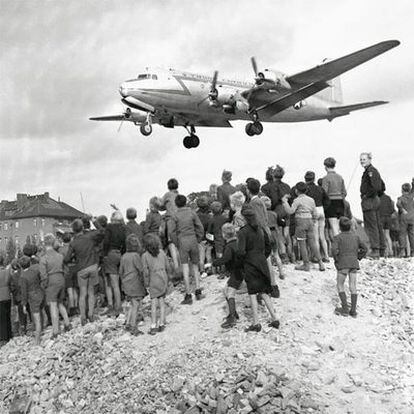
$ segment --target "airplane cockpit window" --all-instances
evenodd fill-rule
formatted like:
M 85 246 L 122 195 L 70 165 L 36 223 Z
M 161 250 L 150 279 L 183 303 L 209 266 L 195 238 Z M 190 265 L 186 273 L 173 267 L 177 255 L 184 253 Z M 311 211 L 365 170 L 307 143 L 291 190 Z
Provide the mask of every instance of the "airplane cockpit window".
M 149 74 L 139 74 L 137 78 L 137 80 L 150 79 L 151 77 L 151 75 Z
M 157 75 L 153 74 L 152 77 L 153 80 L 157 80 L 157 78 L 158 80 Z

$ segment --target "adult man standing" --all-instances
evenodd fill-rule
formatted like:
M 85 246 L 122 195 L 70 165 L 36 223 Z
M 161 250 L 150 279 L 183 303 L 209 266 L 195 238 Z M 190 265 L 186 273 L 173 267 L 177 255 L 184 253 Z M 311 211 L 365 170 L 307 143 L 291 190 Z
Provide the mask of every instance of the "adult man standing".
M 381 252 L 382 256 L 385 251 L 385 241 L 381 223 L 380 212 L 380 201 L 379 194 L 385 191 L 385 185 L 377 169 L 372 164 L 372 154 L 365 152 L 360 154 L 360 162 L 364 170 L 361 181 L 360 194 L 361 192 L 361 204 L 363 215 L 364 227 L 370 241 L 371 253 L 371 257 L 375 258 L 379 258 Z

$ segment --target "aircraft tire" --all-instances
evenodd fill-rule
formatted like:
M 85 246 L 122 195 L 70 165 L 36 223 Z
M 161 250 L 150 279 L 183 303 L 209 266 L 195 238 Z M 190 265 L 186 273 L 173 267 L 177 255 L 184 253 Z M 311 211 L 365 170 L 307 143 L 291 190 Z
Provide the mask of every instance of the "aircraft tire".
M 245 127 L 245 131 L 248 136 L 254 136 L 255 134 L 253 123 L 247 123 Z
M 254 122 L 253 125 L 253 130 L 255 135 L 260 135 L 263 131 L 263 125 L 259 122 Z
M 148 123 L 144 123 L 140 125 L 140 130 L 141 134 L 145 136 L 149 136 L 152 132 L 152 126 Z
M 183 144 L 186 149 L 188 149 L 192 148 L 192 137 L 190 136 L 186 136 L 183 140 Z
M 200 140 L 198 136 L 196 135 L 191 135 L 190 138 L 191 138 L 191 142 L 192 148 L 195 148 L 199 146 L 200 142 Z

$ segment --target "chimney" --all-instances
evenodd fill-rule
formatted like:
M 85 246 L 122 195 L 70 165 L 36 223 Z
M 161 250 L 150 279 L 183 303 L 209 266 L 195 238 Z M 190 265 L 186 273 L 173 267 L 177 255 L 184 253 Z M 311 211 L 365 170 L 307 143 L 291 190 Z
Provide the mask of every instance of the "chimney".
M 27 194 L 19 193 L 18 192 L 16 196 L 17 202 L 17 208 L 19 209 L 23 208 L 24 204 L 26 203 L 28 198 Z
M 45 198 L 48 199 L 49 199 L 49 192 L 45 192 L 44 195 Z

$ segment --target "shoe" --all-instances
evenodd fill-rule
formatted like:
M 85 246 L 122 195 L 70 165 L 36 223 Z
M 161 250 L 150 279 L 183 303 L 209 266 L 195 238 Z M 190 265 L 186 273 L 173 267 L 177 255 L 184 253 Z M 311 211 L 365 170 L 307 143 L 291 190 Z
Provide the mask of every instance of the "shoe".
M 351 308 L 349 312 L 349 315 L 355 318 L 356 318 L 357 314 L 356 310 L 357 302 L 357 294 L 351 294 Z
M 130 333 L 135 336 L 139 336 L 144 334 L 145 333 L 141 331 L 136 327 L 131 328 L 133 327 L 131 327 Z
M 225 329 L 229 329 L 235 326 L 236 326 L 236 317 L 232 315 L 229 315 L 226 319 L 224 323 L 221 324 L 221 328 Z
M 270 327 L 277 329 L 279 329 L 280 323 L 278 320 L 275 320 L 268 323 L 269 328 Z
M 95 321 L 95 318 L 93 314 L 92 316 L 88 316 L 89 323 L 90 321 L 91 323 Z
M 330 263 L 330 262 L 329 258 L 323 258 L 322 261 L 324 263 Z
M 279 298 L 280 296 L 280 292 L 278 286 L 279 285 L 272 285 L 271 288 L 272 290 L 270 296 L 274 298 Z
M 296 265 L 295 268 L 295 270 L 304 271 L 309 272 L 310 271 L 310 267 L 309 263 L 304 263 L 300 265 Z
M 130 324 L 126 324 L 125 326 L 125 330 L 128 332 L 130 332 L 134 329 L 133 328 Z
M 279 275 L 279 279 L 284 280 L 285 278 L 285 274 L 284 273 L 280 273 Z
M 51 337 L 52 340 L 54 340 L 58 337 L 59 333 L 53 333 Z
M 156 328 L 150 328 L 150 329 L 148 333 L 151 335 L 156 335 L 154 334 L 158 333 L 158 328 L 154 327 Z
M 259 324 L 255 324 L 257 325 L 251 325 L 244 329 L 246 330 L 243 331 L 248 332 L 260 332 L 261 330 L 261 325 Z
M 347 317 L 348 315 L 348 311 L 346 311 L 341 307 L 336 307 L 334 313 L 339 316 L 342 316 Z
M 182 300 L 181 305 L 191 305 L 193 303 L 192 296 L 191 294 L 186 294 L 183 301 Z
M 325 267 L 325 266 L 321 260 L 319 263 L 319 271 L 320 271 L 322 272 L 326 270 Z
M 197 289 L 196 288 L 195 293 L 196 300 L 201 300 L 203 297 L 201 291 L 201 289 Z
M 87 323 L 87 319 L 85 318 L 81 318 L 81 326 L 85 326 Z
M 107 310 L 103 313 L 103 315 L 110 316 L 112 316 L 114 310 L 113 307 L 109 306 L 108 306 Z
M 165 329 L 165 325 L 160 325 L 158 328 L 158 332 L 163 332 Z
M 64 331 L 67 332 L 71 330 L 72 329 L 72 325 L 69 323 L 68 325 L 64 326 Z
M 334 312 L 336 315 L 343 316 L 348 316 L 349 309 L 348 306 L 346 294 L 345 292 L 339 292 L 338 295 L 340 299 L 341 303 L 341 307 L 336 307 Z

